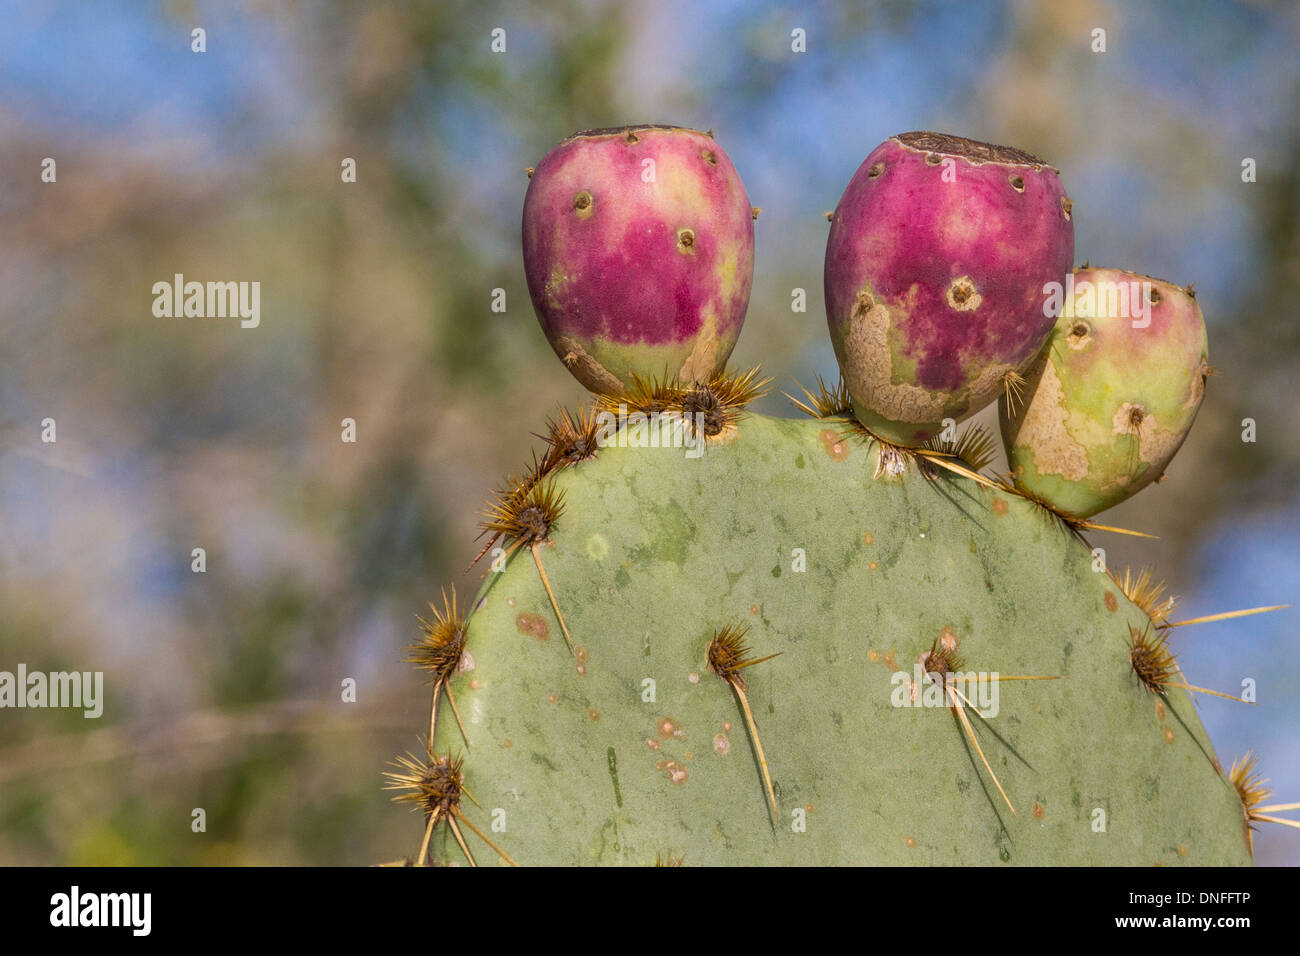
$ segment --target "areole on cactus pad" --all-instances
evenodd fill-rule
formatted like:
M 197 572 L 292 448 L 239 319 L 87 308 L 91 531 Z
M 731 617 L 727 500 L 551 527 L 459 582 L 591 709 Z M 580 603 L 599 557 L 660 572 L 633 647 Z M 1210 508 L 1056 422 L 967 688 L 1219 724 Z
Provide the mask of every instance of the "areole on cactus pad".
M 687 383 L 707 379 L 724 366 L 738 337 L 748 303 L 753 274 L 755 212 L 732 162 L 710 134 L 678 127 L 645 125 L 588 131 L 569 137 L 549 152 L 532 173 L 524 204 L 523 239 L 525 273 L 534 307 L 549 342 L 571 372 L 590 391 L 609 394 L 633 385 L 633 373 L 645 378 L 669 373 Z

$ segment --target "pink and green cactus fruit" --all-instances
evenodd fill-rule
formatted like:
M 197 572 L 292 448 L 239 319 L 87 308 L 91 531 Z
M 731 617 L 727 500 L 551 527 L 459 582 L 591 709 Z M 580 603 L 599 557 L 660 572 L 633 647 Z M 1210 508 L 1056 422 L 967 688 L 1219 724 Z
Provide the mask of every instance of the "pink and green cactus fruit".
M 944 418 L 960 421 L 991 403 L 1001 393 L 1016 386 L 1051 331 L 1055 316 L 1045 311 L 1045 284 L 1063 282 L 1073 260 L 1074 241 L 1071 206 L 1055 168 L 1020 150 L 932 132 L 910 132 L 893 137 L 872 151 L 856 172 L 833 214 L 825 261 L 825 295 L 832 342 L 859 421 L 888 441 L 915 446 L 941 432 Z
M 1137 273 L 1113 269 L 1085 268 L 1076 270 L 1064 288 L 1061 314 L 1052 332 L 1049 347 L 1029 376 L 1028 401 L 1012 413 L 1003 402 L 1000 413 L 1002 433 L 1015 484 L 1073 515 L 1087 518 L 1126 499 L 1160 477 L 1189 432 L 1201 403 L 1209 369 L 1206 327 L 1193 291 Z
M 633 374 L 645 379 L 667 373 L 685 382 L 704 381 L 725 365 L 738 337 L 748 303 L 753 275 L 755 212 L 732 162 L 710 134 L 672 126 L 643 125 L 581 132 L 566 139 L 548 153 L 532 174 L 523 211 L 523 252 L 528 287 L 538 318 L 550 343 L 572 374 L 593 393 L 613 395 L 633 385 Z

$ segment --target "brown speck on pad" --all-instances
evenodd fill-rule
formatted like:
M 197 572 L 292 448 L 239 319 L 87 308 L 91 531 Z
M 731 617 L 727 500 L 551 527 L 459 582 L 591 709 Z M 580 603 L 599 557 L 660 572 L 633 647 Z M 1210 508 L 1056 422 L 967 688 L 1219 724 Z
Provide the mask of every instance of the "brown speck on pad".
M 849 456 L 849 445 L 842 436 L 830 429 L 824 429 L 819 432 L 819 437 L 825 448 L 827 455 L 834 461 L 840 462 L 846 460 Z
M 549 641 L 549 624 L 538 613 L 524 611 L 519 613 L 516 617 L 516 626 L 519 631 L 539 641 Z

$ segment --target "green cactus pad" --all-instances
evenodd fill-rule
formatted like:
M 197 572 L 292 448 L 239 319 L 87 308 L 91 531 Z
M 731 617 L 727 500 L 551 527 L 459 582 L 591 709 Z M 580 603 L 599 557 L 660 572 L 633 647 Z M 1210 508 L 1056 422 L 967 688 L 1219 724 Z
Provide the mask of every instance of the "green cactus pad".
M 540 555 L 578 650 L 569 652 L 528 548 L 518 549 L 499 573 L 489 571 L 468 623 L 467 657 L 449 683 L 469 737 L 469 749 L 444 705 L 434 749 L 464 757 L 464 784 L 479 806 L 464 801 L 461 811 L 521 865 L 647 865 L 684 856 L 686 865 L 970 864 L 1249 864 L 1241 801 L 1219 768 L 1193 703 L 1181 688 L 1159 697 L 1140 683 L 1129 664 L 1129 626 L 1144 630 L 1151 622 L 1094 563 L 1089 549 L 1025 500 L 946 473 L 928 481 L 913 462 L 902 477 L 873 478 L 877 453 L 836 421 L 774 419 L 742 416 L 737 436 L 692 460 L 679 448 L 604 447 L 595 458 L 558 472 L 565 507 Z M 967 709 L 981 748 L 1016 811 L 1013 815 L 949 707 L 898 707 L 894 673 L 908 672 L 938 640 L 955 638 L 964 670 L 1061 678 L 998 684 L 998 712 L 986 725 Z M 706 651 L 716 629 L 745 624 L 752 657 L 780 656 L 741 671 L 774 784 L 778 814 L 774 825 L 753 747 L 733 688 L 707 666 Z M 466 863 L 448 827 L 438 825 L 431 844 L 435 862 Z M 477 836 L 462 829 L 479 865 L 503 863 Z M 1203 698 L 1204 707 L 1241 706 Z

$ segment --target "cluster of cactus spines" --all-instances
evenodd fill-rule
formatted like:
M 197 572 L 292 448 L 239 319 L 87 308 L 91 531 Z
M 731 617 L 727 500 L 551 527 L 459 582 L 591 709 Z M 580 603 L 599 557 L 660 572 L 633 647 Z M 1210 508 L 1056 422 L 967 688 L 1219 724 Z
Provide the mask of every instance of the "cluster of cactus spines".
M 466 639 L 464 618 L 458 613 L 454 584 L 449 599 L 444 589 L 442 608 L 430 603 L 433 620 L 419 619 L 422 631 L 422 641 L 410 647 L 410 655 L 403 661 L 431 674 L 432 692 L 428 741 L 430 748 L 436 736 L 436 726 L 441 695 L 446 694 L 456 722 L 467 745 L 468 737 L 448 681 L 449 677 L 463 664 Z
M 499 489 L 483 513 L 483 534 L 489 536 L 488 542 L 480 553 L 479 558 L 501 537 L 509 538 L 510 544 L 503 554 L 507 559 L 521 547 L 527 546 L 532 554 L 539 575 L 570 650 L 574 649 L 572 638 L 561 612 L 538 548 L 550 539 L 551 531 L 564 509 L 564 491 L 556 489 L 554 481 L 542 481 L 539 467 L 537 463 L 524 479 L 508 478 L 503 488 Z
M 1255 823 L 1300 824 L 1276 815 L 1300 804 L 1271 804 L 1250 755 L 1224 774 L 1193 708 L 1195 692 L 1240 700 L 1187 683 L 1169 644 L 1173 628 L 1280 609 L 1253 608 L 1172 622 L 1175 601 L 1149 571 L 1099 569 L 1084 532 L 1119 529 L 1091 522 L 1057 486 L 986 474 L 994 439 L 977 426 L 953 430 L 974 390 L 944 406 L 943 429 L 870 411 L 851 374 L 789 399 L 812 420 L 775 419 L 743 411 L 767 384 L 757 373 L 662 364 L 661 350 L 625 349 L 618 384 L 602 383 L 590 405 L 547 421 L 543 455 L 497 490 L 484 515 L 483 534 L 506 541 L 467 617 L 445 593 L 408 660 L 432 675 L 433 689 L 426 758 L 399 757 L 389 785 L 427 814 L 417 863 L 474 861 L 460 823 L 513 863 L 459 808 L 468 775 L 489 794 L 512 849 L 524 862 L 681 864 L 687 852 L 701 863 L 1250 862 Z M 1020 221 L 989 197 L 989 168 L 1025 169 L 1009 186 L 1040 205 L 1053 196 L 1066 224 L 1071 208 L 1049 168 L 1023 153 L 930 134 L 904 134 L 883 155 L 939 167 L 953 153 L 982 177 L 970 201 L 993 223 Z M 1203 324 L 1199 361 L 1121 363 L 1106 333 L 1093 339 L 1112 389 L 1146 373 L 1161 381 L 1126 398 L 1167 431 L 1180 421 L 1166 399 L 1205 369 Z M 998 369 L 1004 422 L 1032 418 L 1056 338 L 1031 364 L 983 355 L 972 364 Z M 635 417 L 661 416 L 711 449 L 692 462 L 667 444 L 627 441 Z M 1195 340 L 1191 309 L 1177 299 L 1152 327 L 1170 343 Z M 711 672 L 728 685 L 751 745 L 752 766 L 734 758 L 730 735 L 737 715 L 700 674 Z M 614 268 L 586 287 L 584 302 L 616 301 L 638 280 Z M 1012 680 L 1056 682 L 1001 704 L 998 730 L 982 694 Z M 1007 295 L 1004 276 L 986 253 L 976 294 Z M 899 365 L 882 355 L 897 383 L 924 388 L 919 363 Z M 926 716 L 925 705 L 950 712 L 961 750 Z M 941 204 L 918 228 L 931 235 L 944 214 L 952 230 L 967 220 Z M 938 322 L 914 294 L 896 316 Z M 601 195 L 615 207 L 633 186 L 605 178 Z M 625 147 L 653 129 L 677 149 L 678 128 L 634 127 Z M 451 757 L 450 744 L 474 735 L 473 764 Z M 573 655 L 552 652 L 548 606 Z M 575 645 L 559 609 L 558 589 L 586 642 Z M 1032 822 L 1021 820 L 1009 791 L 1033 796 Z M 989 314 L 989 329 L 1015 329 L 1029 342 L 1028 325 Z M 1086 418 L 1097 401 L 1078 391 L 1065 399 Z M 445 696 L 459 726 L 453 732 L 436 721 Z M 509 559 L 525 544 L 533 554 L 537 574 Z M 959 644 L 987 670 L 963 675 Z M 1103 454 L 1093 475 L 1098 485 L 1119 466 Z M 656 327 L 657 319 L 631 310 L 627 329 Z M 907 355 L 942 362 L 921 337 Z M 976 700 L 961 681 L 976 675 L 985 681 Z M 1135 491 L 1147 470 L 1133 466 L 1126 487 Z M 533 226 L 542 233 L 570 228 L 541 218 Z M 943 246 L 950 264 L 967 262 L 952 243 Z M 470 702 L 463 722 L 451 686 Z M 768 825 L 757 827 L 756 783 Z M 535 235 L 524 251 L 548 246 L 547 235 Z M 545 543 L 556 589 L 541 562 Z M 873 271 L 871 290 L 891 288 Z M 1109 839 L 1106 819 L 1125 836 Z
M 665 370 L 684 383 L 707 379 L 724 367 L 740 332 L 752 286 L 755 212 L 732 162 L 710 134 L 672 126 L 642 125 L 582 132 L 567 138 L 548 153 L 531 175 L 523 212 L 524 266 L 531 297 L 546 337 L 572 374 L 592 392 L 615 394 L 633 385 L 633 373 L 645 378 Z
M 626 416 L 631 414 L 668 416 L 680 420 L 682 427 L 692 431 L 697 427 L 707 443 L 724 443 L 735 436 L 737 423 L 747 405 L 764 395 L 770 379 L 759 379 L 760 369 L 755 367 L 743 373 L 732 373 L 723 369 L 689 383 L 682 383 L 670 375 L 646 378 L 632 373 L 632 387 L 617 393 L 597 396 L 592 407 L 611 416 Z
M 943 419 L 960 420 L 980 410 L 1008 388 L 1014 392 L 1051 329 L 1053 318 L 1043 309 L 1043 284 L 1064 281 L 1073 261 L 1074 237 L 1070 206 L 1056 169 L 1022 151 L 933 132 L 912 132 L 892 137 L 874 150 L 857 170 L 833 214 L 825 261 L 825 292 L 830 335 L 860 423 L 898 445 L 915 446 L 943 430 Z
M 460 808 L 461 796 L 474 800 L 464 784 L 463 758 L 453 758 L 450 753 L 436 755 L 431 752 L 424 760 L 409 754 L 399 756 L 395 762 L 397 770 L 384 773 L 390 779 L 386 789 L 403 791 L 393 799 L 398 802 L 410 802 L 425 813 L 427 823 L 415 864 L 422 865 L 427 855 L 433 833 L 439 822 L 445 822 L 470 865 L 477 865 L 458 824 L 462 823 L 481 839 L 509 865 L 517 866 L 514 860 L 472 822 Z
M 774 826 L 777 821 L 777 807 L 769 770 L 747 695 L 747 683 L 741 670 L 781 656 L 779 652 L 756 658 L 750 656 L 750 647 L 743 642 L 749 626 L 728 624 L 715 633 L 708 647 L 707 656 L 710 669 L 729 685 L 737 698 L 756 752 Z
M 1264 805 L 1264 801 L 1271 797 L 1274 791 L 1266 786 L 1267 782 L 1257 769 L 1257 757 L 1249 751 L 1243 757 L 1234 762 L 1229 773 L 1229 778 L 1239 795 L 1243 810 L 1243 833 L 1253 855 L 1253 840 L 1254 824 L 1262 822 L 1277 824 L 1300 829 L 1300 821 L 1276 816 L 1279 812 L 1292 812 L 1300 810 L 1300 802 L 1282 804 Z
M 955 634 L 946 631 L 935 638 L 929 651 L 922 654 L 918 662 L 925 681 L 942 693 L 1003 800 L 1013 815 L 1017 813 L 982 749 L 966 712 L 967 707 L 981 720 L 987 722 L 974 702 L 957 687 L 951 676 L 962 671 L 964 664 L 957 655 L 957 640 Z M 993 673 L 988 678 L 995 683 L 1017 681 L 1058 680 L 1058 675 L 1004 675 Z M 918 689 L 914 686 L 909 690 L 914 699 Z
M 1001 427 L 1014 480 L 1019 487 L 1048 499 L 1063 511 L 1085 519 L 1120 502 L 1159 478 L 1188 433 L 1202 401 L 1209 370 L 1205 324 L 1193 290 L 1123 270 L 1087 268 L 1074 271 L 1057 320 L 1043 361 L 1033 369 L 1030 399 L 1013 410 L 1005 400 L 1000 406 Z

